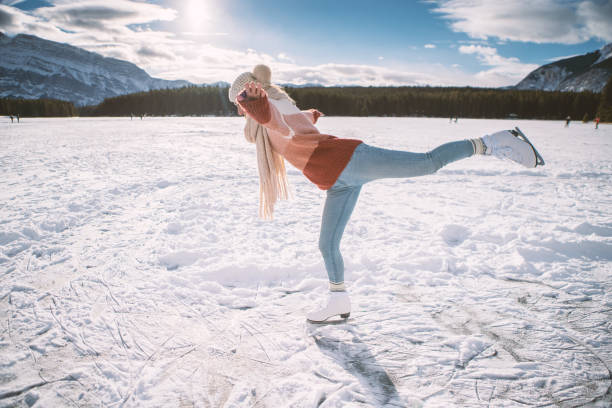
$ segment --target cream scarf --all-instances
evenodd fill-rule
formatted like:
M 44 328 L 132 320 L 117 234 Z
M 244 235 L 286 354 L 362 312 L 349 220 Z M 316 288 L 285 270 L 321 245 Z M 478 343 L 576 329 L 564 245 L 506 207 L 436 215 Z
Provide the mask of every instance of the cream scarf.
M 245 130 L 245 136 L 246 140 L 256 145 L 257 159 L 260 184 L 260 195 L 259 216 L 264 219 L 273 219 L 274 205 L 278 199 L 288 199 L 290 195 L 289 187 L 285 167 L 284 158 L 273 150 L 269 138 L 268 132 L 266 128 L 247 115 Z

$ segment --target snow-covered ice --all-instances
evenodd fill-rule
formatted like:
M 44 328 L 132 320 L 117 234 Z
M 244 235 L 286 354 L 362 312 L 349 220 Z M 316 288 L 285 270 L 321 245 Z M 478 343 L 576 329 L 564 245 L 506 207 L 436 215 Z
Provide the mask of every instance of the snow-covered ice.
M 223 407 L 422 407 L 608 406 L 612 405 L 612 125 L 573 124 L 565 129 L 562 122 L 447 119 L 322 117 L 319 126 L 321 132 L 361 139 L 373 145 L 423 152 L 447 141 L 473 137 L 518 125 L 538 148 L 548 165 L 530 170 L 490 157 L 477 157 L 454 163 L 429 177 L 378 181 L 365 186 L 342 243 L 353 310 L 348 322 L 329 325 L 308 325 L 303 315 L 326 299 L 326 275 L 317 247 L 319 220 L 325 195 L 293 168 L 288 171 L 295 199 L 278 204 L 273 223 L 258 220 L 258 184 L 254 148 L 242 138 L 242 118 L 127 118 L 23 119 L 21 124 L 0 123 L 0 406 Z

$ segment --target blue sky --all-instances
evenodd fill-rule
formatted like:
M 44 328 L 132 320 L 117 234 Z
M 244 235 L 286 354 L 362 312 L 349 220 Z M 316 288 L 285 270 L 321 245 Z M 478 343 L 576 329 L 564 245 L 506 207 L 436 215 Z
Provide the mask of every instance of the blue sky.
M 593 51 L 612 41 L 612 0 L 494 0 L 430 0 L 426 1 L 392 0 L 312 0 L 308 1 L 278 0 L 137 0 L 0 0 L 0 30 L 10 35 L 25 33 L 72 44 L 104 55 L 133 61 L 152 75 L 167 79 L 185 79 L 198 83 L 230 81 L 238 74 L 261 62 L 271 65 L 276 82 L 368 85 L 441 85 L 500 86 L 513 85 L 538 66 L 559 58 Z

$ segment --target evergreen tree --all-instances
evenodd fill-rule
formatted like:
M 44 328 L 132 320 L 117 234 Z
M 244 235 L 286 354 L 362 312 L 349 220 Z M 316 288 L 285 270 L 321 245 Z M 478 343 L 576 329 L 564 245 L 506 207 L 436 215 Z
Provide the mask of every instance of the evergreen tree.
M 612 76 L 606 84 L 602 92 L 599 106 L 598 110 L 599 116 L 601 121 L 606 122 L 612 122 Z

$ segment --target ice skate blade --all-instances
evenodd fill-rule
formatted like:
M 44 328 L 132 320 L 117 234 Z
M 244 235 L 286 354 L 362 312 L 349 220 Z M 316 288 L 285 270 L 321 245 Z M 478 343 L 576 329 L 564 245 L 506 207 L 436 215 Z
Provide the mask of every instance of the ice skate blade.
M 345 323 L 348 319 L 350 315 L 350 312 L 345 314 L 340 314 L 340 319 L 336 319 L 330 320 L 331 319 L 338 315 L 331 316 L 324 320 L 319 321 L 315 320 L 307 319 L 307 322 L 313 324 L 340 324 Z
M 513 135 L 529 144 L 533 150 L 534 153 L 536 157 L 536 163 L 535 167 L 545 165 L 544 159 L 542 157 L 522 131 L 517 127 L 514 128 L 516 129 L 510 131 Z

